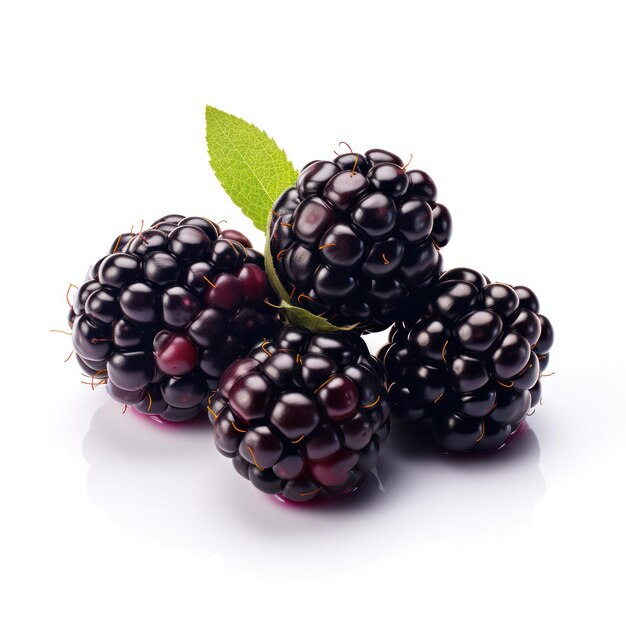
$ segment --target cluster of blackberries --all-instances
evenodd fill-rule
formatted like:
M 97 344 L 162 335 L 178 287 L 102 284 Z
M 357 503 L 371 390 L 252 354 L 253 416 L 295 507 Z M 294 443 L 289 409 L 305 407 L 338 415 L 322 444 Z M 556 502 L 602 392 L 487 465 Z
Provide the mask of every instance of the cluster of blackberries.
M 298 502 L 353 491 L 376 466 L 380 444 L 390 431 L 390 413 L 400 420 L 416 420 L 431 429 L 437 443 L 451 451 L 498 449 L 518 427 L 541 398 L 541 374 L 547 365 L 554 332 L 531 289 L 492 282 L 476 271 L 460 267 L 443 273 L 440 249 L 448 243 L 452 228 L 449 211 L 436 201 L 436 185 L 424 171 L 408 170 L 395 154 L 379 149 L 309 163 L 276 202 L 269 217 L 271 259 L 263 259 L 240 232 L 224 231 L 207 219 L 169 214 L 141 233 L 118 236 L 110 252 L 91 268 L 85 283 L 79 288 L 69 318 L 77 360 L 93 382 L 100 378 L 114 399 L 174 422 L 208 413 L 213 424 L 215 445 L 261 491 Z M 299 317 L 304 326 L 281 325 L 276 313 L 279 300 L 271 288 L 263 263 L 293 304 L 309 311 Z M 392 326 L 390 340 L 375 358 L 358 335 Z M 319 333 L 320 324 L 332 330 Z
M 217 386 L 220 376 L 233 361 L 244 354 L 263 337 L 271 335 L 279 325 L 277 316 L 265 302 L 271 294 L 262 255 L 252 249 L 249 240 L 236 231 L 221 231 L 218 225 L 204 218 L 168 215 L 153 223 L 150 228 L 138 234 L 124 234 L 116 239 L 109 253 L 90 269 L 86 280 L 79 288 L 69 315 L 69 320 L 76 357 L 82 368 L 93 379 L 106 380 L 106 388 L 114 399 L 147 414 L 156 414 L 169 421 L 184 421 L 206 412 L 207 397 Z
M 398 319 L 404 318 L 422 289 L 436 279 L 441 270 L 442 261 L 439 249 L 448 243 L 451 233 L 451 218 L 447 207 L 436 202 L 437 192 L 434 182 L 425 172 L 418 170 L 407 171 L 399 157 L 385 150 L 373 149 L 363 155 L 355 153 L 342 154 L 333 161 L 313 161 L 302 170 L 294 187 L 287 189 L 273 206 L 270 247 L 275 268 L 293 303 L 320 315 L 339 326 L 358 324 L 359 332 L 383 330 Z

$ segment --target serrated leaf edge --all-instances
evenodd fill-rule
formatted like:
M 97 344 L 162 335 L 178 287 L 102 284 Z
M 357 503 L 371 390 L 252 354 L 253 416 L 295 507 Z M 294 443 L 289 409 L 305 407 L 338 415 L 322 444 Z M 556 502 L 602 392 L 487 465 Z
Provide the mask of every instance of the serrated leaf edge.
M 280 148 L 275 140 L 265 131 L 242 118 L 221 110 L 210 105 L 205 105 L 205 120 L 206 126 L 205 139 L 208 147 L 208 117 L 211 113 L 212 121 L 235 151 L 240 156 L 242 161 L 258 182 L 260 187 L 269 200 L 269 207 L 272 207 L 277 198 L 272 197 L 257 175 L 255 171 L 232 141 L 229 135 L 222 126 L 219 117 L 214 112 L 224 113 L 231 116 L 244 123 L 253 126 L 268 137 L 276 146 L 281 154 L 284 155 L 286 163 L 291 167 L 294 173 L 296 179 L 299 174 L 288 157 L 284 149 Z M 213 165 L 213 160 L 209 149 L 209 163 L 219 183 L 226 193 L 241 210 L 245 216 L 249 218 L 258 230 L 263 231 L 265 225 L 256 215 L 250 216 L 247 208 L 234 200 L 231 195 L 222 182 Z

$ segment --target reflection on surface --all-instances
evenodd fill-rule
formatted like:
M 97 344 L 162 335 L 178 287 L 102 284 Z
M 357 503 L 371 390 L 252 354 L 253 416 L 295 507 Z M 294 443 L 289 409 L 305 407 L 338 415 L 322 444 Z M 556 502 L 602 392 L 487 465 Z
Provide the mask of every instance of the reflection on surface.
M 362 544 L 384 533 L 387 550 L 401 551 L 406 541 L 419 544 L 477 539 L 486 534 L 506 537 L 530 524 L 535 506 L 545 494 L 545 483 L 538 465 L 540 453 L 537 438 L 529 428 L 517 435 L 507 448 L 492 454 L 468 458 L 446 455 L 426 444 L 418 445 L 413 427 L 399 424 L 385 445 L 378 476 L 385 490 L 371 474 L 360 491 L 334 501 L 302 505 L 286 504 L 255 490 L 232 470 L 229 462 L 214 449 L 209 421 L 175 425 L 157 423 L 129 411 L 124 416 L 118 404 L 108 402 L 95 412 L 82 449 L 88 462 L 87 487 L 90 500 L 115 523 L 145 542 L 174 546 L 202 556 L 220 551 L 225 561 L 270 557 L 278 544 L 286 551 L 297 549 L 301 555 L 313 561 L 323 559 L 326 552 L 341 542 L 344 551 L 360 554 Z
M 212 479 L 211 473 L 218 455 L 212 441 L 211 427 L 208 421 L 182 424 L 159 423 L 129 410 L 123 415 L 119 404 L 109 401 L 94 413 L 89 430 L 83 441 L 83 453 L 89 465 L 86 484 L 90 500 L 114 521 L 145 540 L 163 544 L 177 545 L 195 551 L 206 552 L 205 538 L 211 522 L 205 496 Z
M 393 461 L 399 479 L 389 486 L 390 491 L 414 490 L 416 498 L 421 501 L 425 514 L 431 518 L 429 523 L 441 538 L 454 534 L 493 533 L 505 532 L 528 525 L 532 520 L 535 505 L 545 496 L 545 482 L 538 465 L 540 458 L 540 446 L 535 434 L 526 424 L 498 451 L 468 455 L 445 453 L 431 442 L 419 437 L 420 433 L 414 424 L 396 425 L 394 437 L 390 439 L 387 458 Z

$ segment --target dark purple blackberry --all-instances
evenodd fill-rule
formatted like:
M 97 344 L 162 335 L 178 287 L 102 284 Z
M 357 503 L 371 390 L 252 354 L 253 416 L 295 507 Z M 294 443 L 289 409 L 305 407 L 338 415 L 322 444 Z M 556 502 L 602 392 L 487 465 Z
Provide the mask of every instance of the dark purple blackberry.
M 287 189 L 275 203 L 272 212 L 270 249 L 277 274 L 292 303 L 319 314 L 338 326 L 358 324 L 361 332 L 381 330 L 405 316 L 421 289 L 434 281 L 441 271 L 442 261 L 439 249 L 448 243 L 451 233 L 451 217 L 447 208 L 436 202 L 437 191 L 433 180 L 421 170 L 405 171 L 401 158 L 384 150 L 374 149 L 363 154 L 351 153 L 339 155 L 334 161 L 313 161 L 302 170 L 294 187 Z
M 399 419 L 420 421 L 431 426 L 436 441 L 445 448 L 456 451 L 497 449 L 524 421 L 528 413 L 541 399 L 541 375 L 547 366 L 553 339 L 553 329 L 548 319 L 539 313 L 539 300 L 529 288 L 490 282 L 483 274 L 464 268 L 457 268 L 443 273 L 428 291 L 428 305 L 410 321 L 396 322 L 390 333 L 390 342 L 381 349 L 379 357 L 384 363 L 392 413 Z
M 265 493 L 280 494 L 290 500 L 302 502 L 319 495 L 339 495 L 355 489 L 361 482 L 365 473 L 375 468 L 380 443 L 389 433 L 389 403 L 382 379 L 382 366 L 368 351 L 363 341 L 355 333 L 336 333 L 316 334 L 296 326 L 284 326 L 270 341 L 266 341 L 230 366 L 222 376 L 217 394 L 209 399 L 209 413 L 214 424 L 215 442 L 219 452 L 233 459 L 236 470 Z
M 225 369 L 264 337 L 273 334 L 280 324 L 274 312 L 265 301 L 273 298 L 263 266 L 262 255 L 251 249 L 249 239 L 236 231 L 220 232 L 219 226 L 204 218 L 170 215 L 162 218 L 140 234 L 122 234 L 114 241 L 109 253 L 91 268 L 85 281 L 76 294 L 69 318 L 74 347 L 79 364 L 92 379 L 106 380 L 107 390 L 114 399 L 147 414 L 157 414 L 169 421 L 183 421 L 205 412 L 207 400 Z

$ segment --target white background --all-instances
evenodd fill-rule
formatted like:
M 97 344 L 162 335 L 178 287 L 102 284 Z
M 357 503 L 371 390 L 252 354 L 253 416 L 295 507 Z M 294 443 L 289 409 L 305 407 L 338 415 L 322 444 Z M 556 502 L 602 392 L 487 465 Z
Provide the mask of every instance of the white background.
M 624 20 L 619 2 L 398 2 L 389 2 L 27 2 L 2 3 L 0 14 L 0 178 L 2 295 L 0 481 L 0 620 L 6 624 L 247 624 L 394 623 L 453 624 L 624 623 L 624 435 L 624 177 L 625 167 Z M 77 365 L 62 362 L 71 350 L 70 338 L 47 331 L 65 326 L 67 283 L 78 282 L 119 232 L 169 211 L 203 214 L 252 234 L 252 227 L 229 202 L 206 163 L 203 110 L 207 102 L 266 128 L 299 166 L 314 158 L 328 158 L 343 139 L 360 151 L 376 146 L 389 148 L 431 173 L 454 217 L 454 238 L 445 252 L 447 268 L 460 264 L 477 267 L 494 279 L 533 286 L 558 333 L 542 405 L 529 420 L 531 429 L 495 457 L 460 461 L 417 447 L 401 428 L 389 440 L 380 470 L 384 492 L 371 480 L 360 496 L 318 507 L 284 506 L 256 491 L 215 450 L 207 427 L 163 427 L 120 410 L 103 390 L 81 385 Z

